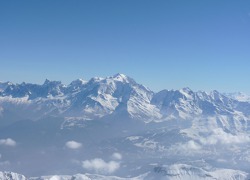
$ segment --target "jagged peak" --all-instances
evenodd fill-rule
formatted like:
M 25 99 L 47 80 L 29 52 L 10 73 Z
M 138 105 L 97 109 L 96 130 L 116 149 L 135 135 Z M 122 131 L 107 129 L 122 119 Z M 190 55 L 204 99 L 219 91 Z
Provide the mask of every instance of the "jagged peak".
M 0 84 L 9 84 L 7 85 L 14 84 L 12 82 L 8 81 L 2 82 L 4 81 L 0 81 Z
M 132 86 L 135 85 L 143 86 L 144 88 L 149 89 L 144 86 L 139 84 L 132 78 L 126 75 L 121 73 L 118 73 L 114 75 L 106 78 L 106 80 L 110 80 L 118 82 L 126 83 L 130 83 Z
M 121 73 L 118 73 L 112 76 L 114 78 L 127 78 L 127 76 L 126 75 Z
M 128 84 L 131 80 L 131 78 L 127 76 L 126 75 L 121 73 L 118 73 L 110 77 L 107 78 L 112 79 L 116 81 L 127 82 Z
M 74 85 L 78 84 L 83 85 L 81 84 L 85 84 L 88 82 L 85 80 L 80 78 L 78 79 L 77 79 L 71 82 L 70 85 Z
M 211 93 L 212 94 L 221 94 L 216 90 L 212 90 Z
M 94 77 L 90 79 L 87 83 L 91 83 L 89 84 L 99 82 L 103 80 L 105 78 L 98 77 Z
M 193 92 L 189 87 L 185 87 L 183 88 L 182 88 L 178 91 L 188 93 Z
M 46 78 L 43 84 L 44 85 L 53 85 L 51 84 L 57 85 L 61 85 L 62 84 L 61 81 L 53 81 L 49 80 Z
M 14 85 L 15 84 L 9 81 L 5 82 L 0 81 L 0 86 L 2 87 L 6 87 Z

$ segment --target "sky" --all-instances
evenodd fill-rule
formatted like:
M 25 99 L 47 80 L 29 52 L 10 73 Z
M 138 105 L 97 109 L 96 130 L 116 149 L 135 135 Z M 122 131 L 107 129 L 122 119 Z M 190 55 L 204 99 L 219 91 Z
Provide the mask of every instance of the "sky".
M 52 80 L 61 80 L 65 85 L 78 78 L 87 80 L 93 77 L 105 77 L 120 73 L 126 74 L 134 79 L 139 83 L 144 85 L 155 91 L 166 89 L 179 89 L 185 87 L 189 87 L 194 90 L 202 90 L 209 91 L 214 89 L 224 92 L 242 91 L 250 94 L 250 0 L 156 0 L 52 0 L 12 0 L 10 1 L 0 1 L 0 81 L 11 81 L 15 83 L 28 82 L 42 84 L 46 78 Z

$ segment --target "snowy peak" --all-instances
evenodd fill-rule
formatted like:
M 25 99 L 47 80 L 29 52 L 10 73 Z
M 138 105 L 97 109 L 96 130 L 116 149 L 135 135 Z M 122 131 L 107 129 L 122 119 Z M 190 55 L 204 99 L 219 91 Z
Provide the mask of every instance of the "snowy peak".
M 193 92 L 189 87 L 185 87 L 179 90 L 182 94 L 188 95 L 186 94 L 190 95 L 194 93 Z
M 87 83 L 88 82 L 80 78 L 79 79 L 72 81 L 69 86 L 80 86 Z
M 201 91 L 195 92 L 187 87 L 177 90 L 165 90 L 155 93 L 144 86 L 135 82 L 133 79 L 123 74 L 118 73 L 112 76 L 104 78 L 96 77 L 86 81 L 79 79 L 73 81 L 67 86 L 58 81 L 51 81 L 47 79 L 42 85 L 26 83 L 19 84 L 5 83 L 0 83 L 1 109 L 7 109 L 4 105 L 6 101 L 13 103 L 17 109 L 12 109 L 13 113 L 19 113 L 25 110 L 28 115 L 29 107 L 36 115 L 39 111 L 39 116 L 48 115 L 78 118 L 91 120 L 111 116 L 123 117 L 124 116 L 145 121 L 159 121 L 173 119 L 190 119 L 199 116 L 229 116 L 235 118 L 246 119 L 250 114 L 250 103 L 247 101 L 243 102 L 229 95 L 223 94 L 215 90 L 209 93 Z M 242 94 L 238 94 L 239 97 L 246 96 Z M 27 98 L 27 102 L 22 98 Z M 25 108 L 23 106 L 26 102 Z M 20 100 L 22 103 L 18 103 Z
M 109 79 L 113 79 L 115 81 L 119 81 L 125 83 L 135 83 L 135 81 L 131 78 L 123 74 L 119 73 L 115 74 L 115 75 L 110 77 Z
M 238 103 L 230 98 L 217 91 L 213 91 L 209 93 L 201 91 L 195 92 L 188 88 L 184 88 L 179 90 L 164 90 L 159 92 L 155 94 L 151 102 L 153 104 L 157 106 L 161 111 L 164 117 L 168 119 L 174 118 L 188 119 L 197 116 L 211 116 L 224 115 L 233 116 L 244 109 L 240 108 L 235 108 L 236 106 L 239 107 Z
M 25 176 L 15 173 L 11 172 L 0 172 L 0 179 L 3 180 L 27 180 L 25 177 Z
M 39 97 L 45 98 L 49 96 L 55 96 L 62 95 L 65 88 L 65 86 L 60 83 L 62 82 L 56 81 L 49 81 L 47 79 L 43 85 L 32 84 L 28 83 L 24 83 L 13 85 L 15 84 L 8 85 L 4 91 L 2 92 L 2 96 L 10 96 L 15 98 L 19 98 L 27 96 L 30 99 L 35 99 Z
M 10 82 L 0 82 L 0 93 L 4 91 L 8 86 L 12 85 L 12 83 Z
M 60 82 L 62 81 L 51 81 L 47 79 L 46 79 L 43 84 L 43 86 L 49 86 L 53 87 L 58 86 L 62 86 L 64 85 Z
M 95 113 L 99 117 L 107 116 L 112 114 L 118 116 L 127 114 L 129 117 L 142 119 L 142 117 L 146 118 L 150 118 L 152 113 L 155 113 L 151 111 L 155 108 L 149 103 L 154 93 L 141 85 L 136 83 L 133 79 L 122 74 L 117 74 L 111 77 L 103 78 L 93 78 L 88 81 L 79 91 L 79 93 L 75 94 L 73 102 L 72 107 L 81 107 L 84 115 L 88 114 L 88 119 L 94 119 L 91 116 Z M 139 104 L 142 107 L 138 107 Z M 151 114 L 147 113 L 150 112 Z
M 234 93 L 225 93 L 225 96 L 231 97 L 232 99 L 242 102 L 250 102 L 250 95 L 248 95 L 242 92 L 238 92 Z
M 198 180 L 205 179 L 210 180 L 214 179 L 227 180 L 244 179 L 247 179 L 248 175 L 248 174 L 242 171 L 240 171 L 229 169 L 216 169 L 206 170 L 199 167 L 197 167 L 185 164 L 174 164 L 169 166 L 155 167 L 154 169 L 155 173 L 161 174 L 166 179 L 172 180 L 179 179 L 188 179 L 193 180 L 197 179 Z

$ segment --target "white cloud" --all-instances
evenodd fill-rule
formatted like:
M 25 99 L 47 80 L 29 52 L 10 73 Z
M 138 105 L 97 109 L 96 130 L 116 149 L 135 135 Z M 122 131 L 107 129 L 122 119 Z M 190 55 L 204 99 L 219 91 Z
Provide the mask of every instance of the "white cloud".
M 0 145 L 9 146 L 13 147 L 16 146 L 16 142 L 12 139 L 10 138 L 6 138 L 8 139 L 0 139 Z
M 120 168 L 120 163 L 116 162 L 117 161 L 112 161 L 106 162 L 102 159 L 98 158 L 95 158 L 95 159 L 83 161 L 83 164 L 82 165 L 84 169 L 95 171 L 97 173 L 110 174 L 114 172 Z
M 67 142 L 66 142 L 65 146 L 70 149 L 78 149 L 82 147 L 82 144 L 78 142 L 74 141 L 69 141 Z
M 113 153 L 112 156 L 112 158 L 116 160 L 121 160 L 122 159 L 122 155 L 121 154 L 116 152 L 117 153 Z
M 240 134 L 240 133 L 235 135 L 228 133 L 224 132 L 221 128 L 216 128 L 218 129 L 214 129 L 212 134 L 209 136 L 205 138 L 200 138 L 199 141 L 204 145 L 214 145 L 218 143 L 225 144 L 231 144 L 233 143 L 238 144 L 250 142 L 250 137 L 248 135 L 244 134 Z
M 201 148 L 201 146 L 192 140 L 188 141 L 184 146 L 186 146 L 183 148 L 187 148 L 193 150 L 200 150 Z
M 203 153 L 202 148 L 202 146 L 196 142 L 192 140 L 189 141 L 185 143 L 179 143 L 175 144 L 170 147 L 169 151 L 171 154 L 175 154 L 190 155 L 194 155 L 198 153 Z

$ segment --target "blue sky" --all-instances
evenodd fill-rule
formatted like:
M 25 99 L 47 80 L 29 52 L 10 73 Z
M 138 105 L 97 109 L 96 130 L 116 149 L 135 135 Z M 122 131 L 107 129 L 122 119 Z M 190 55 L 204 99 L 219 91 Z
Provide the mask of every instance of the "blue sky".
M 60 80 L 66 84 L 75 79 L 80 78 L 88 79 L 95 76 L 106 77 L 120 72 L 132 77 L 138 82 L 147 86 L 151 89 L 157 91 L 163 89 L 178 89 L 184 87 L 189 87 L 195 90 L 208 90 L 216 89 L 223 92 L 243 91 L 250 94 L 250 0 L 235 1 L 231 0 L 156 0 L 72 0 L 13 0 L 0 2 L 0 81 L 10 81 L 18 83 L 23 81 L 41 84 L 47 78 L 53 80 Z

